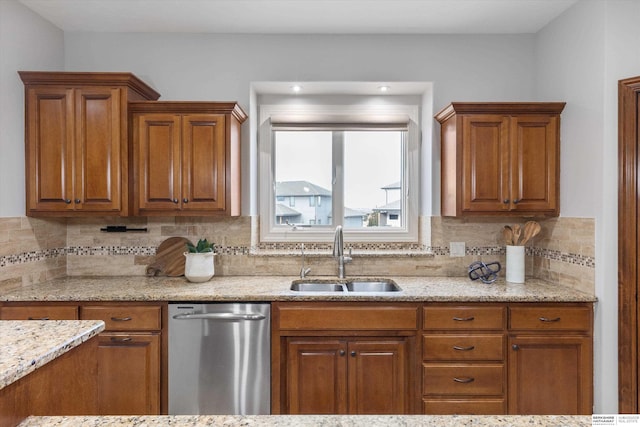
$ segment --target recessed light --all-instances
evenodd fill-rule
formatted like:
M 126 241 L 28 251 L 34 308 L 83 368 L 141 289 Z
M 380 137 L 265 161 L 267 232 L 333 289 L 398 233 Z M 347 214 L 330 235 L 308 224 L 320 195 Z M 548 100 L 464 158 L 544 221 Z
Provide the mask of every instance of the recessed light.
M 386 85 L 383 85 L 378 87 L 379 91 L 383 93 L 388 92 L 390 90 L 390 86 Z
M 293 84 L 295 85 L 291 86 L 291 90 L 296 93 L 300 92 L 302 90 L 302 86 L 297 84 Z

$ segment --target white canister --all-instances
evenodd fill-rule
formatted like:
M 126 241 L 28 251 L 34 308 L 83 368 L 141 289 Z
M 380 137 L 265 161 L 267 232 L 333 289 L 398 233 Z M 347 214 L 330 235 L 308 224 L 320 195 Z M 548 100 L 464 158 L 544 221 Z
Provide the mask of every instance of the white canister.
M 518 246 L 506 245 L 506 281 L 516 283 L 524 283 L 525 279 L 525 246 Z
M 184 255 L 186 257 L 185 268 L 185 277 L 191 282 L 204 282 L 209 280 L 213 277 L 215 272 L 214 267 L 214 259 L 215 253 L 211 252 L 193 253 L 185 252 Z

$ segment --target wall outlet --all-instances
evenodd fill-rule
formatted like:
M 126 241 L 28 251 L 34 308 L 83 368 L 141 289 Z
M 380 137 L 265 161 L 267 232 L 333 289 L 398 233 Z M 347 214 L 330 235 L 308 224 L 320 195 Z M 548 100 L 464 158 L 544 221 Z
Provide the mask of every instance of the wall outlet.
M 464 257 L 466 252 L 466 247 L 465 242 L 450 242 L 450 256 L 453 257 Z

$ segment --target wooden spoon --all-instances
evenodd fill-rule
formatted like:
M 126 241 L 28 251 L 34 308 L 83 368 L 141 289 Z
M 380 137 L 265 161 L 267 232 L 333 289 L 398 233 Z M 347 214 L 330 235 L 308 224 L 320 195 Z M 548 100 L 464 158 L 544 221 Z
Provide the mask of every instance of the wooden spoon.
M 521 233 L 521 226 L 518 224 L 516 224 L 512 227 L 513 231 L 513 245 L 519 245 L 519 241 Z
M 513 243 L 513 233 L 512 229 L 509 225 L 505 225 L 502 232 L 503 233 L 503 237 L 506 245 L 512 245 Z
M 535 221 L 528 221 L 524 226 L 524 237 L 521 245 L 525 245 L 528 241 L 539 233 L 541 229 L 541 226 Z

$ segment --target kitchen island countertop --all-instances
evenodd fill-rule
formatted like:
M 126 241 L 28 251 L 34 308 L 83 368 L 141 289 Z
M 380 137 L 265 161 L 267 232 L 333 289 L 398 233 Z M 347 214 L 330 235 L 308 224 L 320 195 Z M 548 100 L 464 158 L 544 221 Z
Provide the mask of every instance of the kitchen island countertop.
M 364 426 L 368 427 L 391 426 L 458 427 L 462 426 L 475 427 L 577 427 L 592 427 L 592 416 L 521 416 L 487 415 L 483 416 L 443 415 L 369 415 L 365 416 L 349 415 L 264 415 L 252 416 L 210 415 L 208 416 L 101 416 L 87 417 L 30 417 L 21 423 L 20 427 L 149 427 L 162 427 L 166 426 L 185 427 L 222 426 L 228 427 L 239 426 L 261 427 L 272 426 L 301 427 L 343 426 Z
M 0 321 L 0 383 L 0 389 L 4 388 L 93 337 L 101 332 L 105 326 L 104 321 L 88 320 L 81 321 L 75 320 L 31 320 L 27 321 Z
M 71 276 L 0 293 L 0 302 L 25 302 L 29 301 L 50 302 L 91 301 L 285 301 L 373 301 L 396 302 L 596 302 L 595 296 L 574 290 L 559 283 L 552 283 L 537 279 L 527 278 L 524 284 L 509 283 L 502 278 L 492 284 L 485 284 L 477 280 L 473 281 L 466 277 L 390 277 L 402 288 L 402 292 L 368 293 L 295 292 L 288 289 L 291 282 L 300 278 L 289 276 L 215 276 L 209 281 L 202 283 L 192 283 L 181 277 L 110 276 L 106 277 L 79 277 Z M 306 278 L 310 281 L 332 279 L 326 276 L 314 276 Z

